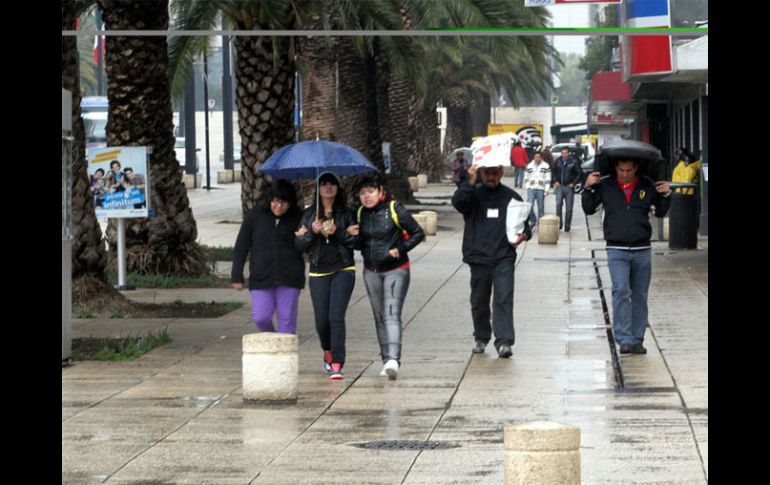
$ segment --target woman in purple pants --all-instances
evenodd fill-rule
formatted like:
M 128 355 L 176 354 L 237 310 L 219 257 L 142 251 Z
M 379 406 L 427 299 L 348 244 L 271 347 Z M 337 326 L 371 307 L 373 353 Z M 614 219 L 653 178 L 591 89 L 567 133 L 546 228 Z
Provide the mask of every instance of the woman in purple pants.
M 270 191 L 265 202 L 260 202 L 246 214 L 235 244 L 231 279 L 232 287 L 240 291 L 244 286 L 243 269 L 247 254 L 250 254 L 248 287 L 251 294 L 253 320 L 260 332 L 274 332 L 273 315 L 277 312 L 278 332 L 296 334 L 297 311 L 299 295 L 305 283 L 305 267 L 302 253 L 295 248 L 295 232 L 300 224 L 301 213 L 297 205 L 296 191 L 290 182 L 281 179 Z

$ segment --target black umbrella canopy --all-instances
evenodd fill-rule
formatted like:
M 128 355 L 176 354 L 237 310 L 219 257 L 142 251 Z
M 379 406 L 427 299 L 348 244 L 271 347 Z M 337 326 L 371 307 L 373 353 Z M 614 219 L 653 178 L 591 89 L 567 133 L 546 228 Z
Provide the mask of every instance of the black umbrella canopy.
M 635 140 L 614 140 L 600 147 L 596 155 L 596 167 L 600 172 L 602 176 L 607 175 L 614 175 L 614 163 L 618 160 L 636 160 L 639 164 L 638 175 L 646 175 L 650 177 L 654 180 L 664 180 L 666 168 L 660 150 L 649 144 Z

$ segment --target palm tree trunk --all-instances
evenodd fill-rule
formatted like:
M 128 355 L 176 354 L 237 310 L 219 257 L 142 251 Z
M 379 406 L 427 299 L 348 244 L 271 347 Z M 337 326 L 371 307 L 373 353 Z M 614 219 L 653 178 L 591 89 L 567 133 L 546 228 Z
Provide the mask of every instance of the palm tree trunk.
M 262 197 L 268 185 L 267 177 L 258 170 L 268 157 L 282 147 L 294 142 L 295 132 L 291 115 L 294 105 L 294 79 L 295 65 L 289 54 L 289 41 L 285 38 L 274 39 L 266 36 L 254 37 L 239 37 L 235 37 L 237 91 L 236 102 L 239 115 L 239 130 L 242 142 L 242 187 L 241 198 L 244 215 Z
M 428 106 L 423 107 L 417 112 L 416 127 L 418 144 L 417 145 L 417 155 L 414 159 L 413 169 L 415 173 L 427 173 L 430 180 L 442 180 L 443 174 L 449 167 L 446 157 L 441 153 L 440 144 L 440 133 L 436 126 L 436 113 L 435 108 L 432 104 Z
M 473 103 L 470 108 L 471 136 L 486 136 L 489 122 L 491 122 L 491 100 L 489 94 L 485 94 L 481 99 Z
M 127 253 L 127 267 L 129 271 L 198 275 L 209 273 L 211 265 L 205 251 L 196 244 L 197 228 L 182 180 L 179 164 L 175 157 L 172 109 L 167 68 L 168 62 L 166 38 L 111 36 L 106 39 L 106 69 L 108 80 L 107 92 L 110 103 L 107 128 L 107 146 L 147 146 L 152 148 L 149 170 L 150 174 L 152 205 L 155 215 L 149 219 L 128 219 L 126 231 Z M 169 22 L 168 2 L 151 0 L 123 1 L 100 0 L 104 7 L 103 17 L 107 30 L 166 30 Z M 110 240 L 114 241 L 114 230 L 107 229 Z
M 62 37 L 62 87 L 72 92 L 72 121 L 74 141 L 72 147 L 72 273 L 74 279 L 86 274 L 96 275 L 103 280 L 106 261 L 106 254 L 101 231 L 95 215 L 93 198 L 91 194 L 85 154 L 85 136 L 80 104 L 81 100 L 76 37 Z M 62 29 L 73 30 L 75 21 L 75 0 L 64 0 L 62 7 Z

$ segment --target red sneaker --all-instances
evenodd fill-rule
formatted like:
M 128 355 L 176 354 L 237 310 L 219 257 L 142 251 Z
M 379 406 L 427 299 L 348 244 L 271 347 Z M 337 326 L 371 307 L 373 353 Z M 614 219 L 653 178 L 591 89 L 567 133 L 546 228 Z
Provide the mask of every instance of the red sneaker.
M 331 366 L 331 372 L 330 379 L 333 380 L 340 380 L 344 379 L 344 375 L 341 370 L 341 364 L 339 363 L 332 363 Z

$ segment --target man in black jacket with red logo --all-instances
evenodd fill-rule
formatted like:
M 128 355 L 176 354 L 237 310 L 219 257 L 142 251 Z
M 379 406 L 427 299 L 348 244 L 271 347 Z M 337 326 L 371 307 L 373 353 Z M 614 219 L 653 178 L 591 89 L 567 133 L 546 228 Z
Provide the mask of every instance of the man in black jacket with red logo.
M 647 296 L 651 278 L 651 242 L 652 229 L 649 219 L 650 210 L 654 207 L 656 217 L 664 217 L 669 208 L 671 190 L 667 181 L 654 182 L 647 176 L 637 176 L 639 161 L 618 159 L 614 161 L 615 177 L 609 175 L 601 178 L 599 172 L 593 172 L 587 177 L 581 201 L 584 212 L 588 215 L 595 213 L 600 205 L 604 206 L 603 232 L 606 243 L 608 262 L 612 283 L 613 328 L 615 339 L 620 346 L 620 354 L 645 354 L 646 350 L 642 344 L 648 322 Z

